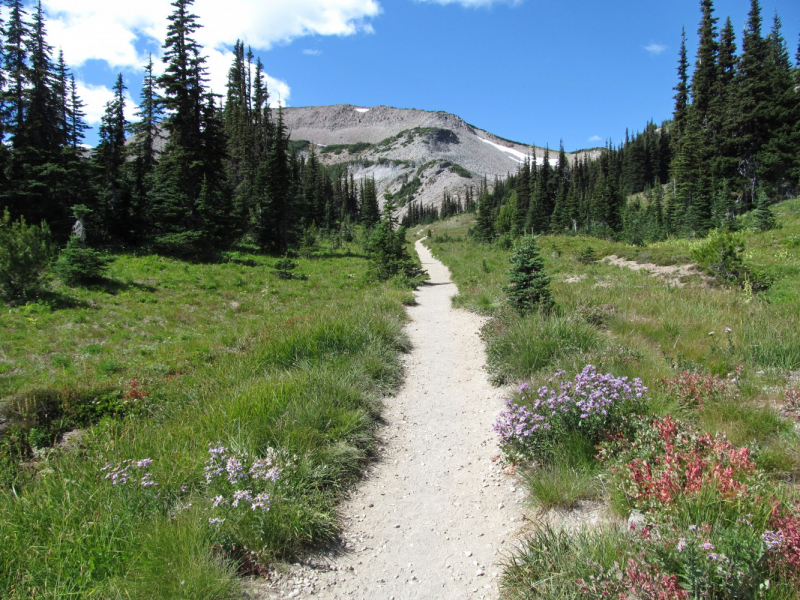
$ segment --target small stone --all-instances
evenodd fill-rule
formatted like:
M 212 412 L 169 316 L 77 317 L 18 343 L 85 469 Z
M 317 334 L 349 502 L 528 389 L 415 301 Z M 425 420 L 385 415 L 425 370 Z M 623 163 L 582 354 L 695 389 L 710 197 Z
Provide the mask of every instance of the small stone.
M 502 509 L 504 508 L 504 504 L 502 503 L 501 502 L 498 506 L 498 509 Z
M 397 524 L 393 527 L 396 528 L 400 528 L 400 526 L 401 525 Z
M 465 551 L 464 553 L 466 557 L 470 557 L 472 556 L 472 552 L 470 551 Z

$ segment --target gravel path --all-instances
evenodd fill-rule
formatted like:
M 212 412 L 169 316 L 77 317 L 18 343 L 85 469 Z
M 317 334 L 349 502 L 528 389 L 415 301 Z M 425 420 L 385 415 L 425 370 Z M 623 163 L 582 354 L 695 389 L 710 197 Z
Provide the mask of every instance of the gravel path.
M 336 555 L 315 556 L 303 564 L 289 565 L 272 575 L 271 580 L 250 588 L 249 596 L 260 599 L 305 598 L 376 600 L 498 598 L 499 562 L 510 548 L 523 519 L 523 494 L 510 475 L 504 474 L 492 425 L 503 404 L 505 392 L 491 387 L 484 369 L 485 353 L 479 333 L 483 318 L 451 307 L 451 297 L 457 293 L 449 272 L 419 240 L 415 246 L 431 279 L 416 292 L 418 306 L 408 308 L 411 323 L 406 327 L 414 348 L 405 360 L 406 383 L 397 396 L 387 399 L 380 459 L 343 509 L 345 524 L 341 552 Z

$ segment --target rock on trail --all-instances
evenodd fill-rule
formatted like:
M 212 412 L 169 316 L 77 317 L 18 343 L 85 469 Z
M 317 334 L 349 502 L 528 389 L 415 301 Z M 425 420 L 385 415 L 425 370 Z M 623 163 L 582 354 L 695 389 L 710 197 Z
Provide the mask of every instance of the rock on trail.
M 523 519 L 524 494 L 504 472 L 492 425 L 503 404 L 506 393 L 491 386 L 484 369 L 485 355 L 479 332 L 483 318 L 451 307 L 451 297 L 458 293 L 448 271 L 419 240 L 415 246 L 431 279 L 416 292 L 418 305 L 407 309 L 412 322 L 406 326 L 414 349 L 405 359 L 406 383 L 397 395 L 386 400 L 386 425 L 381 433 L 382 454 L 343 509 L 345 522 L 341 553 L 314 557 L 307 562 L 278 569 L 269 580 L 252 585 L 247 594 L 257 599 L 304 598 L 375 600 L 497 598 L 501 556 L 510 550 Z

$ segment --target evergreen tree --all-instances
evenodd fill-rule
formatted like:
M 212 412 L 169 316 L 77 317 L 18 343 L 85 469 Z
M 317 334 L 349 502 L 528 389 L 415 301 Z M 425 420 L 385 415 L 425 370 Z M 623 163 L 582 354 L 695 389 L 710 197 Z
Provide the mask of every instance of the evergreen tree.
M 510 259 L 509 284 L 503 288 L 508 297 L 509 303 L 521 313 L 527 313 L 537 309 L 545 311 L 552 310 L 554 303 L 549 287 L 551 279 L 544 270 L 544 262 L 541 257 L 535 236 L 526 236 L 518 242 Z
M 701 0 L 702 18 L 698 33 L 700 37 L 697 59 L 691 85 L 692 101 L 692 108 L 701 126 L 705 127 L 714 92 L 716 87 L 716 81 L 718 74 L 717 58 L 718 54 L 718 43 L 716 33 L 716 24 L 718 19 L 713 16 L 713 0 Z
M 200 54 L 200 46 L 191 35 L 200 27 L 196 16 L 189 11 L 194 0 L 173 0 L 174 11 L 169 17 L 168 33 L 164 46 L 165 73 L 157 80 L 163 91 L 163 106 L 170 114 L 163 124 L 170 136 L 155 172 L 155 187 L 151 198 L 158 246 L 165 251 L 180 253 L 207 253 L 210 249 L 206 237 L 221 244 L 219 226 L 204 216 L 212 214 L 221 214 L 228 206 L 228 190 L 220 183 L 219 163 L 226 155 L 226 147 L 218 145 L 225 135 L 216 125 L 216 109 L 213 105 L 213 97 L 206 92 L 204 59 Z M 205 131 L 209 125 L 213 132 Z
M 743 179 L 744 186 L 743 190 L 745 206 L 749 207 L 754 202 L 759 181 L 759 171 L 757 157 L 768 136 L 769 108 L 772 95 L 768 74 L 767 63 L 769 56 L 769 47 L 761 34 L 761 8 L 758 0 L 751 0 L 751 7 L 743 39 L 743 51 L 739 59 L 735 88 L 735 111 L 734 134 L 737 139 L 737 152 L 739 160 L 739 171 Z
M 378 202 L 376 185 L 374 180 L 366 179 L 362 181 L 361 192 L 361 222 L 367 228 L 374 227 L 378 222 L 380 218 L 380 211 Z
M 3 110 L 2 119 L 6 132 L 12 135 L 12 141 L 20 131 L 25 119 L 27 105 L 25 91 L 29 78 L 28 55 L 28 45 L 29 29 L 25 19 L 27 14 L 24 10 L 22 0 L 7 0 L 7 6 L 9 10 L 9 20 L 5 33 L 4 53 L 7 76 L 6 86 L 0 88 L 3 100 Z
M 293 239 L 293 208 L 290 196 L 292 184 L 288 160 L 288 141 L 282 115 L 282 109 L 279 108 L 274 137 L 267 160 L 262 164 L 259 170 L 257 185 L 259 196 L 259 207 L 257 233 L 258 244 L 265 250 L 278 253 L 285 253 Z
M 675 98 L 675 107 L 673 120 L 675 132 L 674 139 L 676 144 L 680 143 L 683 136 L 689 108 L 689 90 L 688 67 L 688 58 L 686 46 L 686 37 L 684 28 L 682 31 L 678 70 L 679 77 L 677 86 L 674 88 L 676 92 Z
M 768 194 L 775 196 L 782 192 L 796 189 L 797 182 L 791 180 L 792 169 L 796 149 L 793 144 L 793 135 L 796 124 L 795 118 L 796 112 L 797 96 L 787 44 L 781 33 L 781 22 L 776 12 L 772 29 L 766 40 L 768 56 L 765 68 L 771 95 L 764 125 L 767 129 L 766 138 L 757 155 L 759 178 Z
M 129 191 L 123 171 L 126 159 L 126 133 L 130 127 L 125 117 L 125 87 L 122 75 L 120 72 L 113 89 L 113 99 L 107 103 L 105 113 L 102 118 L 99 134 L 100 141 L 94 156 L 100 172 L 100 204 L 97 208 L 105 225 L 113 237 L 120 239 L 130 238 L 131 229 L 131 211 Z
M 777 227 L 777 222 L 775 216 L 770 207 L 770 201 L 767 193 L 763 190 L 759 190 L 757 198 L 757 201 L 755 213 L 755 228 L 761 231 L 767 231 Z
M 478 207 L 476 225 L 474 231 L 474 236 L 478 241 L 485 242 L 489 242 L 493 240 L 495 235 L 494 224 L 496 220 L 495 205 L 492 197 L 484 186 L 483 191 L 478 201 Z
M 78 95 L 74 75 L 70 74 L 70 84 L 68 118 L 67 143 L 76 154 L 84 139 L 84 133 L 89 128 L 85 120 L 85 105 Z
M 713 177 L 717 180 L 726 179 L 731 180 L 737 176 L 738 168 L 738 158 L 734 126 L 735 117 L 734 98 L 734 83 L 737 63 L 735 33 L 729 16 L 721 33 L 720 38 L 717 67 L 718 71 L 714 94 L 709 112 L 709 127 L 711 128 L 715 147 L 710 160 L 710 170 Z

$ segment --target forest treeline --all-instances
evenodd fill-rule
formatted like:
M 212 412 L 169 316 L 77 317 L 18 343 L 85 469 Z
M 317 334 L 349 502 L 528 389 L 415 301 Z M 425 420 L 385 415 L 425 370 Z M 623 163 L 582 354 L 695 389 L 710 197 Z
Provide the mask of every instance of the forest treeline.
M 702 0 L 698 52 L 691 76 L 684 31 L 680 49 L 674 115 L 659 126 L 652 122 L 617 146 L 608 144 L 594 161 L 586 154 L 569 164 L 562 147 L 553 167 L 548 149 L 543 158 L 535 156 L 505 181 L 484 187 L 477 204 L 478 215 L 475 236 L 486 241 L 503 236 L 514 237 L 527 233 L 574 233 L 619 238 L 635 243 L 653 242 L 670 236 L 689 237 L 705 235 L 710 229 L 735 227 L 736 217 L 754 208 L 768 209 L 770 203 L 796 194 L 800 186 L 800 45 L 793 66 L 777 13 L 769 33 L 764 34 L 760 3 L 753 0 L 739 50 L 737 37 L 729 17 L 720 31 L 712 0 Z
M 177 255 L 200 255 L 244 239 L 271 253 L 282 253 L 299 244 L 310 227 L 345 237 L 356 222 L 372 228 L 381 219 L 375 181 L 355 181 L 345 165 L 323 166 L 312 147 L 299 155 L 290 140 L 280 112 L 271 111 L 263 65 L 241 42 L 236 44 L 224 99 L 209 90 L 202 49 L 193 37 L 200 24 L 190 10 L 194 0 L 175 0 L 163 49 L 164 73 L 157 78 L 152 60 L 147 66 L 134 123 L 126 121 L 126 85 L 120 74 L 101 122 L 98 147 L 90 150 L 82 145 L 86 126 L 83 104 L 65 60 L 48 43 L 41 1 L 29 15 L 21 0 L 6 0 L 0 57 L 0 208 L 35 225 L 46 221 L 59 243 L 67 241 L 75 221 L 74 206 L 83 206 L 83 228 L 90 245 L 142 246 Z M 478 211 L 477 238 L 488 240 L 527 233 L 581 233 L 642 243 L 672 236 L 701 236 L 711 229 L 732 225 L 739 214 L 797 192 L 800 172 L 800 47 L 793 66 L 778 15 L 765 35 L 759 0 L 753 0 L 740 46 L 729 18 L 720 30 L 712 0 L 702 0 L 698 52 L 691 75 L 685 33 L 681 43 L 673 118 L 658 126 L 652 122 L 617 146 L 609 144 L 595 157 L 586 153 L 570 164 L 562 147 L 552 164 L 549 149 L 504 181 L 484 182 L 463 199 L 447 194 L 438 208 L 411 203 L 403 223 L 410 226 L 465 211 Z
M 224 99 L 208 88 L 205 58 L 193 35 L 201 25 L 191 10 L 192 0 L 175 0 L 163 49 L 164 74 L 156 77 L 152 57 L 146 68 L 135 122 L 126 121 L 126 85 L 120 73 L 101 122 L 98 146 L 90 151 L 82 144 L 87 127 L 83 105 L 63 56 L 49 46 L 41 0 L 30 15 L 21 0 L 6 0 L 7 23 L 0 22 L 0 210 L 37 225 L 45 221 L 59 242 L 67 241 L 75 223 L 74 206 L 79 206 L 84 233 L 89 244 L 120 247 L 145 246 L 160 252 L 195 257 L 244 239 L 269 252 L 281 253 L 298 244 L 308 228 L 346 235 L 357 222 L 372 228 L 381 219 L 375 183 L 371 180 L 355 181 L 345 166 L 326 167 L 312 150 L 299 157 L 288 138 L 280 109 L 273 119 L 263 66 L 241 42 L 236 44 Z

